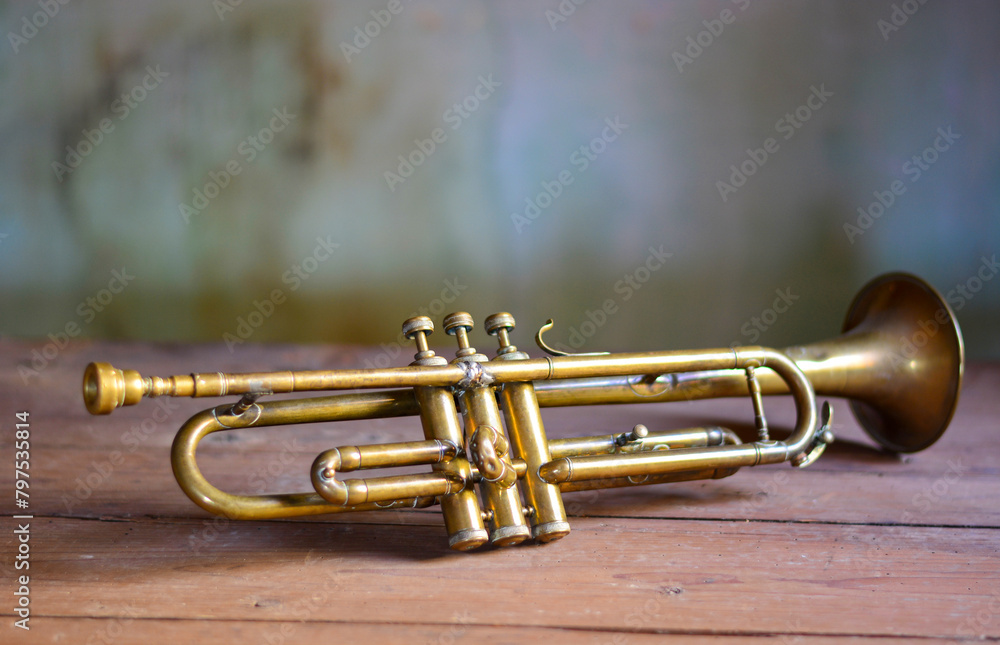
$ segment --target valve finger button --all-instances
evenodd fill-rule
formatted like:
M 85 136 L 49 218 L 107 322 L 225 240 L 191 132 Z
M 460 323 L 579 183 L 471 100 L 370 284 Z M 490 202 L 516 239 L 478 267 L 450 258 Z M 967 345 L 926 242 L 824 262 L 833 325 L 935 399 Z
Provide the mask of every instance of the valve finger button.
M 518 351 L 516 347 L 510 343 L 509 336 L 509 332 L 515 328 L 515 321 L 513 316 L 506 312 L 500 312 L 491 315 L 485 320 L 484 327 L 489 335 L 497 336 L 499 343 L 498 355 L 506 354 L 511 352 Z
M 506 312 L 500 312 L 490 315 L 485 321 L 484 326 L 489 335 L 496 335 L 501 330 L 511 331 L 515 326 L 515 321 L 513 316 Z
M 407 319 L 402 325 L 402 330 L 405 337 L 412 340 L 417 332 L 422 332 L 426 335 L 430 335 L 434 329 L 433 321 L 428 316 L 418 316 Z
M 435 363 L 442 359 L 435 359 L 435 352 L 429 349 L 427 338 L 434 330 L 433 320 L 426 316 L 417 316 L 408 319 L 402 323 L 402 332 L 406 338 L 415 341 L 418 350 L 414 357 L 416 363 L 423 364 L 428 364 Z
M 456 355 L 459 357 L 471 356 L 477 353 L 475 349 L 469 345 L 468 333 L 473 329 L 474 325 L 472 316 L 466 312 L 456 312 L 445 316 L 443 323 L 446 333 L 456 337 L 459 347 Z
M 474 326 L 474 322 L 471 314 L 464 312 L 455 312 L 448 315 L 444 318 L 443 323 L 446 332 L 450 335 L 456 335 L 461 330 L 468 332 L 472 330 Z

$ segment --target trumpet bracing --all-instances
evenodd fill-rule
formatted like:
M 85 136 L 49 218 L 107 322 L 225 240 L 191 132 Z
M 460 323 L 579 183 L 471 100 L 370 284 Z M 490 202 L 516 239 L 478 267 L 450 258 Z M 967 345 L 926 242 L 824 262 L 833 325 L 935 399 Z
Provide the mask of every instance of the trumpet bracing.
M 816 395 L 847 397 L 862 428 L 886 450 L 914 453 L 933 444 L 947 428 L 958 400 L 964 365 L 963 341 L 953 313 L 937 291 L 916 276 L 896 272 L 875 278 L 853 299 L 840 338 L 781 350 L 747 346 L 691 351 L 573 354 L 553 350 L 542 338 L 551 320 L 535 336 L 547 356 L 533 359 L 510 343 L 514 320 L 507 312 L 487 317 L 484 329 L 499 340 L 495 357 L 489 358 L 470 345 L 473 318 L 463 311 L 445 316 L 443 330 L 457 339 L 458 352 L 451 362 L 428 348 L 433 321 L 420 315 L 403 322 L 403 334 L 417 345 L 412 364 L 398 368 L 268 372 L 239 374 L 205 373 L 159 378 L 92 362 L 84 373 L 83 396 L 89 412 L 103 415 L 148 396 L 241 396 L 240 400 L 197 413 L 181 427 L 172 445 L 172 469 L 182 490 L 203 509 L 234 519 L 265 519 L 327 513 L 441 505 L 451 548 L 464 551 L 486 544 L 509 546 L 530 538 L 547 543 L 570 533 L 562 492 L 727 477 L 742 467 L 785 462 L 800 468 L 813 462 L 833 439 L 829 403 L 817 410 Z M 194 457 L 200 441 L 210 433 L 279 425 L 408 416 L 420 416 L 424 440 L 330 448 L 317 456 L 310 470 L 312 492 L 250 496 L 223 492 L 206 481 Z M 747 395 L 750 399 L 758 438 L 746 444 L 730 429 L 714 426 L 655 433 L 639 423 L 628 431 L 561 439 L 546 438 L 541 407 L 660 402 Z M 797 411 L 794 429 L 784 441 L 771 439 L 761 397 L 776 394 L 792 394 Z M 430 466 L 426 473 L 343 479 L 346 472 L 398 466 Z M 353 389 L 335 395 L 261 402 L 266 394 Z

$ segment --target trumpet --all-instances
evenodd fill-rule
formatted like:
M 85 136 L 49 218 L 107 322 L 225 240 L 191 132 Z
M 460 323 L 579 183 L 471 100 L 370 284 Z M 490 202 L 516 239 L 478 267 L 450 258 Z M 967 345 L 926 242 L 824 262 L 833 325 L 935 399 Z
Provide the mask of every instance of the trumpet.
M 487 317 L 483 327 L 499 341 L 495 357 L 489 358 L 470 345 L 473 317 L 462 311 L 444 317 L 444 331 L 458 342 L 456 357 L 450 361 L 427 346 L 434 326 L 430 318 L 418 315 L 403 322 L 403 334 L 417 346 L 414 361 L 405 367 L 143 377 L 135 370 L 119 370 L 106 363 L 90 363 L 83 377 L 83 395 L 87 410 L 96 415 L 155 396 L 240 396 L 239 400 L 197 413 L 181 427 L 171 447 L 172 470 L 181 488 L 199 507 L 232 519 L 255 520 L 332 513 L 440 505 L 451 549 L 470 550 L 486 544 L 509 546 L 531 539 L 545 544 L 571 532 L 561 493 L 576 491 L 728 477 L 742 467 L 786 462 L 802 468 L 816 460 L 833 440 L 831 406 L 825 402 L 818 411 L 816 395 L 846 397 L 859 424 L 883 449 L 911 453 L 930 447 L 946 429 L 957 405 L 965 363 L 961 332 L 949 305 L 933 287 L 911 274 L 895 273 L 877 277 L 860 290 L 848 310 L 841 337 L 781 350 L 752 346 L 686 351 L 569 354 L 548 346 L 542 335 L 554 325 L 551 319 L 537 332 L 536 343 L 548 355 L 534 359 L 510 343 L 515 318 L 505 311 Z M 423 440 L 335 447 L 316 456 L 309 473 L 313 491 L 299 493 L 247 495 L 226 493 L 206 481 L 195 460 L 198 443 L 211 433 L 280 425 L 394 417 L 420 416 Z M 712 426 L 655 432 L 638 423 L 627 431 L 560 439 L 547 439 L 540 408 L 565 406 L 662 402 L 749 395 L 757 438 L 745 443 L 730 429 Z M 762 396 L 791 393 L 796 407 L 795 427 L 784 441 L 771 439 Z M 402 466 L 430 466 L 426 472 L 368 478 L 342 478 L 344 472 Z M 268 394 L 352 390 L 310 398 L 261 401 Z

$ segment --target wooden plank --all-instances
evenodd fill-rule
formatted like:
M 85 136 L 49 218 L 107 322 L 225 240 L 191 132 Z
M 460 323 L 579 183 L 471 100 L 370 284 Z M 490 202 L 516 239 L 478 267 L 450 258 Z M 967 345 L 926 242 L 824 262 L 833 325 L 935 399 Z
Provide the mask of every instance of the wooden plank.
M 483 626 L 466 624 L 467 615 L 457 614 L 452 624 L 424 624 L 413 621 L 401 624 L 374 624 L 316 619 L 308 621 L 220 621 L 143 619 L 128 614 L 114 618 L 44 618 L 33 624 L 30 633 L 15 633 L 9 643 L 67 642 L 96 645 L 146 645 L 158 643 L 197 643 L 201 645 L 230 645 L 234 643 L 259 643 L 266 645 L 318 642 L 333 638 L 338 642 L 357 643 L 451 645 L 455 643 L 546 643 L 551 645 L 589 643 L 596 645 L 646 645 L 663 642 L 664 634 L 684 636 L 684 642 L 693 645 L 747 645 L 761 642 L 759 637 L 662 632 L 654 634 L 640 631 L 600 630 L 506 626 Z M 786 633 L 773 635 L 782 642 L 804 645 L 822 645 L 842 641 L 843 637 Z M 854 637 L 850 642 L 862 645 L 900 645 L 913 641 L 901 638 Z
M 374 623 L 452 623 L 457 613 L 468 610 L 473 625 L 514 625 L 551 628 L 757 635 L 784 633 L 952 638 L 966 636 L 1000 637 L 1000 564 L 995 530 L 794 524 L 765 522 L 631 520 L 626 524 L 584 517 L 565 540 L 541 547 L 495 549 L 471 554 L 451 553 L 431 527 L 414 526 L 387 534 L 382 527 L 354 524 L 286 522 L 218 523 L 171 520 L 103 521 L 44 519 L 32 522 L 32 605 L 39 616 L 114 617 L 128 612 L 138 618 L 290 621 L 310 605 L 306 618 Z M 5 552 L 13 546 L 10 533 L 3 535 Z
M 596 645 L 647 645 L 664 642 L 664 635 L 683 636 L 684 642 L 693 645 L 747 645 L 760 642 L 760 637 L 664 632 L 651 633 L 635 631 L 599 630 L 505 626 L 500 627 L 463 624 L 463 615 L 458 614 L 454 624 L 431 625 L 412 622 L 401 624 L 367 624 L 343 621 L 223 621 L 143 619 L 125 615 L 119 618 L 46 618 L 32 627 L 30 634 L 15 634 L 12 643 L 73 642 L 101 645 L 148 645 L 152 643 L 177 643 L 194 642 L 204 645 L 241 643 L 245 642 L 272 645 L 313 642 L 334 638 L 339 642 L 353 643 L 408 644 L 450 645 L 464 642 L 572 644 L 586 643 Z M 824 645 L 845 640 L 842 636 L 821 636 L 784 633 L 772 635 L 780 642 L 801 645 Z M 852 637 L 850 642 L 862 645 L 900 645 L 913 641 L 905 638 Z M 938 641 L 925 639 L 930 644 Z

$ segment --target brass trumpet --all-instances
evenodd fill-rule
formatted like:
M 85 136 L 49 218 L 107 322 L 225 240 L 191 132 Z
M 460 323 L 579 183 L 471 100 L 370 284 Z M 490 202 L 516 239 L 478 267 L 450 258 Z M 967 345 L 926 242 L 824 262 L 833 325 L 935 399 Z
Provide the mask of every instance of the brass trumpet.
M 203 509 L 235 519 L 265 519 L 338 512 L 441 505 L 451 548 L 468 551 L 489 542 L 502 547 L 532 538 L 544 543 L 566 536 L 570 530 L 561 496 L 563 492 L 731 476 L 741 467 L 788 461 L 799 468 L 812 463 L 832 440 L 830 404 L 817 413 L 816 394 L 849 398 L 858 422 L 882 447 L 899 453 L 926 449 L 945 432 L 957 404 L 964 366 L 963 341 L 952 311 L 936 289 L 915 276 L 899 273 L 879 276 L 864 287 L 850 306 L 840 338 L 779 350 L 750 346 L 704 350 L 570 355 L 550 348 L 542 337 L 551 320 L 536 335 L 537 344 L 550 355 L 533 359 L 510 343 L 514 317 L 502 312 L 486 318 L 485 330 L 499 340 L 497 354 L 491 360 L 469 345 L 473 318 L 463 311 L 445 317 L 443 327 L 458 343 L 457 357 L 450 362 L 427 347 L 433 321 L 421 316 L 403 322 L 403 332 L 419 350 L 410 366 L 395 368 L 146 377 L 102 363 L 91 363 L 84 374 L 83 396 L 91 414 L 105 414 L 146 397 L 243 395 L 237 402 L 199 412 L 182 426 L 172 445 L 172 468 L 182 490 Z M 200 440 L 214 432 L 288 424 L 394 417 L 420 415 L 425 440 L 332 448 L 317 456 L 310 471 L 313 492 L 249 496 L 224 493 L 205 480 L 194 457 Z M 715 426 L 652 433 L 639 423 L 627 432 L 554 440 L 546 438 L 540 407 L 672 401 L 750 395 L 758 438 L 746 444 L 731 430 Z M 794 397 L 797 412 L 794 430 L 785 441 L 771 440 L 761 396 L 789 393 Z M 341 479 L 341 473 L 363 469 L 429 464 L 430 472 L 380 477 Z M 311 398 L 259 402 L 267 394 L 327 390 L 363 390 Z

